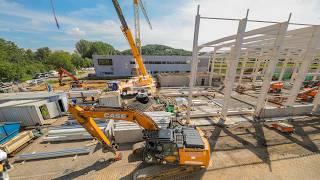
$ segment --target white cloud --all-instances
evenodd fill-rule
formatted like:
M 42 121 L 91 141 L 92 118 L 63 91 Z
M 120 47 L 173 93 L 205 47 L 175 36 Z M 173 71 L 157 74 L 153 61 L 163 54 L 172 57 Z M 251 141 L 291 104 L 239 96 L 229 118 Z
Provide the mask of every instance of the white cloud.
M 249 19 L 255 19 L 277 21 L 286 21 L 291 11 L 293 13 L 291 22 L 320 24 L 319 13 L 320 5 L 318 0 L 254 0 L 196 0 L 190 1 L 181 0 L 178 6 L 176 2 L 172 1 L 172 6 L 175 7 L 175 11 L 154 16 L 151 9 L 146 6 L 148 12 L 154 29 L 150 31 L 143 17 L 141 22 L 142 40 L 142 44 L 162 44 L 172 46 L 178 48 L 184 48 L 190 50 L 192 46 L 194 25 L 194 20 L 197 4 L 201 4 L 200 13 L 202 16 L 235 18 L 244 18 L 247 9 L 250 9 Z M 91 14 L 106 7 L 97 5 L 95 8 L 84 8 L 65 16 L 58 14 L 58 20 L 65 34 L 60 34 L 59 38 L 55 38 L 56 41 L 62 41 L 69 38 L 76 39 L 76 37 L 69 37 L 71 34 L 77 36 L 84 36 L 89 40 L 102 40 L 114 45 L 119 49 L 128 49 L 129 47 L 119 28 L 119 21 L 107 19 L 103 21 L 86 20 L 76 15 Z M 5 30 L 10 29 L 16 29 L 36 32 L 41 31 L 59 32 L 55 26 L 53 17 L 50 11 L 43 12 L 35 11 L 26 8 L 20 4 L 5 0 L 0 0 L 0 14 L 3 14 L 23 18 L 28 20 L 24 24 L 12 23 L 1 23 L 7 25 L 1 27 Z M 226 36 L 234 34 L 237 29 L 237 22 L 208 20 L 201 20 L 200 30 L 199 43 L 203 43 Z M 248 23 L 248 29 L 264 26 L 267 24 L 252 23 Z M 123 1 L 121 6 L 129 6 L 126 8 L 132 8 L 132 1 Z M 132 17 L 126 18 L 133 31 Z M 161 1 L 151 0 L 148 3 L 156 3 L 161 5 Z M 69 46 L 74 46 L 71 42 Z
M 192 46 L 194 26 L 197 4 L 200 4 L 200 16 L 235 18 L 245 18 L 246 10 L 250 8 L 249 19 L 255 19 L 277 21 L 287 21 L 290 12 L 293 12 L 291 22 L 320 24 L 319 16 L 319 2 L 316 0 L 310 0 L 306 1 L 302 0 L 267 0 L 269 1 L 261 0 L 199 0 L 195 1 L 187 1 L 180 4 L 176 11 L 171 14 L 164 15 L 155 19 L 151 19 L 154 27 L 152 31 L 149 31 L 143 21 L 142 36 L 142 44 L 156 43 L 160 43 L 177 47 L 185 48 L 190 50 Z M 200 27 L 199 43 L 203 43 L 236 33 L 237 29 L 237 22 L 226 21 L 206 20 L 202 19 Z M 259 28 L 257 27 L 266 26 L 266 24 L 252 23 L 248 23 L 248 29 Z
M 85 31 L 81 30 L 77 27 L 73 27 L 73 28 L 67 31 L 66 30 L 66 34 L 73 36 L 80 37 L 78 36 L 83 36 L 87 33 Z

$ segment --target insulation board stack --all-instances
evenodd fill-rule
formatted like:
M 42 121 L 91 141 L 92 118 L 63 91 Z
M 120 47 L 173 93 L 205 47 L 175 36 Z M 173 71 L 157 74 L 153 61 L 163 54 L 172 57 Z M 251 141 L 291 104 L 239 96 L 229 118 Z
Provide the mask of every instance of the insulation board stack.
M 70 125 L 72 126 L 67 126 L 53 127 L 49 128 L 47 136 L 43 138 L 43 141 L 48 142 L 66 141 L 77 140 L 87 140 L 92 139 L 92 136 L 80 125 Z M 98 124 L 97 124 L 102 131 L 104 129 L 106 124 L 104 123 L 100 123 Z
M 115 141 L 118 143 L 129 143 L 138 142 L 143 140 L 142 128 L 138 125 L 134 123 L 125 121 L 115 121 L 114 126 L 114 131 Z M 170 122 L 171 118 L 171 113 L 163 111 L 157 111 L 153 112 L 143 112 L 152 118 L 157 124 L 160 128 L 167 128 Z

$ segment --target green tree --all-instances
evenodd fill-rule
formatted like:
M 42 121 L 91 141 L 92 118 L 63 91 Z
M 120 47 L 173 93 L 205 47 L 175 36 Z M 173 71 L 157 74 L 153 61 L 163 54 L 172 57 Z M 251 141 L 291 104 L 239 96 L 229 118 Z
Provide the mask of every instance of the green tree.
M 36 50 L 35 55 L 36 59 L 42 62 L 48 61 L 47 60 L 50 55 L 51 51 L 48 47 L 42 47 L 44 48 L 40 48 Z
M 75 46 L 76 48 L 76 52 L 78 52 L 81 56 L 83 58 L 92 58 L 92 55 L 109 55 L 120 54 L 120 51 L 116 50 L 113 46 L 107 43 L 105 43 L 101 41 L 93 41 L 95 42 L 85 40 L 81 40 L 77 42 Z
M 185 56 L 191 56 L 192 54 L 192 52 L 181 49 L 177 49 L 167 46 L 163 45 L 159 45 L 155 44 L 154 45 L 150 45 L 142 46 L 141 51 L 142 49 L 142 55 L 153 55 L 157 56 L 161 55 L 174 56 L 172 55 Z M 132 54 L 130 49 L 120 52 L 122 53 L 120 54 L 126 55 L 130 55 Z
M 52 53 L 51 53 L 49 57 L 48 58 L 48 64 L 53 66 L 55 69 L 59 69 L 57 68 L 62 67 L 67 70 L 71 72 L 71 71 L 75 71 L 74 70 L 72 63 L 72 58 L 69 52 L 63 51 L 56 51 Z
M 91 58 L 90 52 L 89 54 L 92 44 L 92 42 L 85 40 L 82 39 L 75 44 L 76 49 L 76 53 L 77 51 L 82 57 L 83 58 L 87 57 Z

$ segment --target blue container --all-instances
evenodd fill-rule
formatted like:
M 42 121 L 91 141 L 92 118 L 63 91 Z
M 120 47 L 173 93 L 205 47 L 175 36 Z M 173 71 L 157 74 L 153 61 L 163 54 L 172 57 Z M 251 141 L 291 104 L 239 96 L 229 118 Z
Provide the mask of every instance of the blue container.
M 21 123 L 19 122 L 6 122 L 4 123 L 0 123 L 0 144 L 2 144 L 8 141 L 14 137 L 19 133 Z

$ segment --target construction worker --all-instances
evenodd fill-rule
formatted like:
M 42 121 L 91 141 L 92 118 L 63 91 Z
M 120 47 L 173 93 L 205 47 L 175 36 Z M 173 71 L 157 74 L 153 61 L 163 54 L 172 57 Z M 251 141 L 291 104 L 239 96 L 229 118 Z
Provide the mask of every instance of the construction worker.
M 0 151 L 0 179 L 3 180 L 9 180 L 8 170 L 11 169 L 11 166 L 7 158 L 7 153 L 1 150 Z

